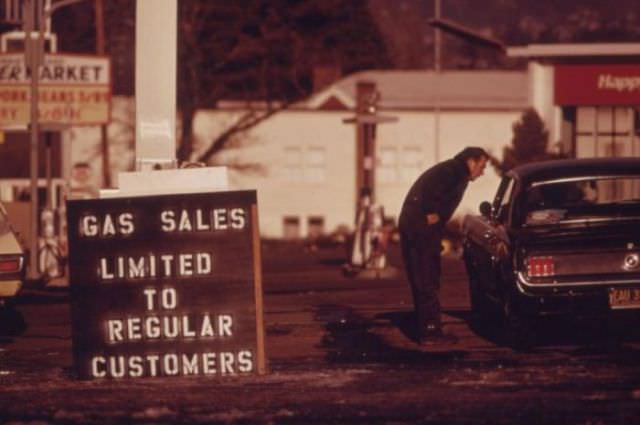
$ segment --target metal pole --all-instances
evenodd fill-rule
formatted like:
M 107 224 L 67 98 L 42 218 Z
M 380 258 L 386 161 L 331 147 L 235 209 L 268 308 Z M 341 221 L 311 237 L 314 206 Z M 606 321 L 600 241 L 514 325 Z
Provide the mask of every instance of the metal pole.
M 46 209 L 53 211 L 53 201 L 54 195 L 53 191 L 52 170 L 52 131 L 44 131 L 43 134 L 44 138 L 45 150 L 45 167 L 46 189 Z
M 105 45 L 104 18 L 104 9 L 103 0 L 95 0 L 95 14 L 96 36 L 96 50 L 98 55 L 104 55 L 106 50 Z M 102 168 L 103 178 L 103 183 L 104 187 L 109 188 L 111 187 L 110 157 L 108 136 L 106 124 L 102 124 L 100 127 L 101 133 Z
M 439 28 L 434 28 L 434 87 L 434 159 L 436 163 L 440 161 L 440 98 L 439 94 L 441 63 L 441 32 Z M 434 0 L 434 18 L 438 21 L 441 17 L 441 0 Z
M 177 46 L 177 0 L 136 0 L 136 41 L 135 50 L 136 54 L 135 69 L 136 129 L 135 151 L 136 155 L 136 170 L 152 170 L 158 168 L 175 168 L 177 163 L 176 156 L 176 122 Z
M 36 12 L 41 10 L 41 7 L 37 7 L 36 2 L 41 2 L 41 0 L 25 0 L 24 7 L 26 41 L 25 43 L 27 67 L 30 74 L 30 123 L 29 127 L 30 133 L 30 182 L 31 186 L 30 199 L 31 203 L 30 220 L 31 225 L 29 267 L 27 277 L 34 280 L 40 277 L 38 270 L 38 215 L 39 211 L 38 186 L 38 149 L 39 145 L 38 140 L 39 127 L 38 122 L 38 63 L 40 43 L 40 32 L 38 32 L 38 37 L 34 40 L 32 34 L 35 29 L 36 21 Z
M 434 44 L 434 67 L 436 72 L 440 72 L 441 62 L 441 31 L 438 27 L 434 28 L 435 33 Z M 434 19 L 439 21 L 441 17 L 441 0 L 434 0 Z

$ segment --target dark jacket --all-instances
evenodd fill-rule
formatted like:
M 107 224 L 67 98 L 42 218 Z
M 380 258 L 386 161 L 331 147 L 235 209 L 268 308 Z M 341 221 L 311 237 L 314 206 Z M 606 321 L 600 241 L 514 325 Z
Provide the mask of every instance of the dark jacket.
M 454 158 L 437 164 L 423 172 L 413 184 L 405 198 L 400 215 L 399 222 L 400 231 L 406 234 L 425 234 L 435 231 L 437 236 L 441 235 L 445 223 L 450 219 L 461 200 L 468 183 L 469 171 L 465 162 Z M 439 222 L 431 226 L 427 226 L 425 216 L 430 213 L 436 213 L 440 218 Z

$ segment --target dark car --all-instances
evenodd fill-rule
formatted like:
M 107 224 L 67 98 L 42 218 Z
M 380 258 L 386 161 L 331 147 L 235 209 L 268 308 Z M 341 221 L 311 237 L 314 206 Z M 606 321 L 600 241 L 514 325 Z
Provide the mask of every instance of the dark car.
M 466 216 L 463 224 L 464 256 L 468 274 L 472 313 L 479 322 L 500 316 L 505 319 L 514 345 L 529 342 L 532 321 L 541 316 L 597 317 L 603 315 L 616 315 L 615 311 L 640 312 L 640 158 L 596 158 L 539 162 L 516 167 L 505 175 L 492 202 L 483 202 L 480 206 L 481 216 Z

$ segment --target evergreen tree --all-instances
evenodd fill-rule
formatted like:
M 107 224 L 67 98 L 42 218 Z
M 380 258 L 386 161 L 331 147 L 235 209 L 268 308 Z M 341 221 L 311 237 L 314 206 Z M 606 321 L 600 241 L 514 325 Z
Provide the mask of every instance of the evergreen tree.
M 535 109 L 528 107 L 522 114 L 519 120 L 512 125 L 513 135 L 511 142 L 511 146 L 504 147 L 502 161 L 494 159 L 492 162 L 500 174 L 504 173 L 518 165 L 526 163 L 544 160 L 555 159 L 562 157 L 561 155 L 548 152 L 548 147 L 549 133 L 542 119 Z

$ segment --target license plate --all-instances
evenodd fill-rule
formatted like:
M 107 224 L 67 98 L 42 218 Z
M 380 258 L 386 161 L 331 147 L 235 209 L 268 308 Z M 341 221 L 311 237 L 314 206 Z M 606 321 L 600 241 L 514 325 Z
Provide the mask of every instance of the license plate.
M 627 309 L 640 308 L 640 288 L 611 288 L 609 291 L 609 304 L 612 309 Z

